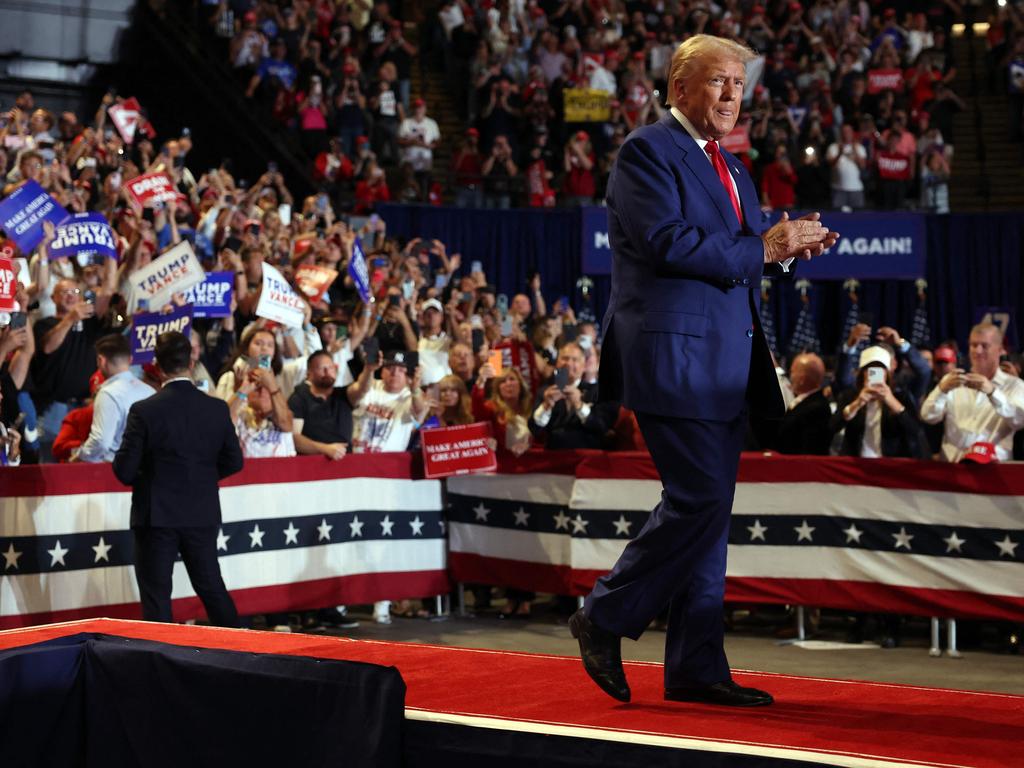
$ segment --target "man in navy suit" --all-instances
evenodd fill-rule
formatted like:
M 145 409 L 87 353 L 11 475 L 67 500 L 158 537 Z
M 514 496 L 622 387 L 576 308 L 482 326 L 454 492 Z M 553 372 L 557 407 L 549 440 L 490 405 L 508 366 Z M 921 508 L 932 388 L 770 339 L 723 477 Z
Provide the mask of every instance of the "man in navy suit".
M 669 67 L 669 112 L 656 124 L 636 129 L 621 147 L 608 186 L 609 234 L 614 255 L 612 292 L 606 317 L 600 381 L 601 399 L 617 399 L 634 412 L 664 486 L 662 499 L 637 537 L 629 543 L 611 572 L 600 578 L 580 611 L 569 620 L 587 672 L 604 691 L 625 702 L 631 695 L 621 664 L 620 637 L 638 638 L 653 619 L 668 605 L 665 669 L 665 699 L 742 706 L 770 704 L 770 694 L 733 683 L 723 645 L 723 605 L 729 520 L 748 411 L 780 416 L 786 411 L 772 360 L 757 317 L 761 276 L 788 272 L 795 258 L 812 258 L 835 243 L 837 236 L 823 227 L 815 214 L 764 229 L 756 189 L 741 163 L 716 144 L 736 126 L 743 91 L 745 64 L 755 56 L 748 48 L 721 38 L 698 34 L 679 46 Z
M 225 402 L 197 390 L 189 375 L 192 365 L 190 340 L 181 333 L 169 332 L 158 336 L 155 357 L 165 380 L 160 392 L 136 403 L 130 408 L 122 441 L 113 461 L 113 472 L 122 483 L 133 486 L 130 523 L 135 539 L 135 567 L 144 620 L 171 622 L 172 570 L 179 551 L 193 587 L 205 606 L 211 624 L 238 627 L 238 613 L 220 574 L 216 545 L 221 516 L 217 481 L 242 469 L 243 455 Z

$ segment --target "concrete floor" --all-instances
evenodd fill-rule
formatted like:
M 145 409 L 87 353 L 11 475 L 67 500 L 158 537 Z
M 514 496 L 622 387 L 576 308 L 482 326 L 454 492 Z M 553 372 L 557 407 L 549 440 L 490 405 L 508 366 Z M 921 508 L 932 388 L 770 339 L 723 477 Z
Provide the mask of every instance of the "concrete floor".
M 1024 655 L 1003 654 L 995 636 L 986 627 L 980 644 L 962 648 L 963 658 L 929 657 L 928 622 L 917 619 L 905 626 L 901 647 L 884 650 L 873 644 L 822 649 L 818 650 L 779 644 L 778 635 L 790 629 L 791 621 L 777 609 L 770 609 L 766 615 L 739 618 L 734 629 L 726 634 L 726 649 L 732 668 L 844 679 L 879 681 L 969 690 L 984 690 L 1024 695 Z M 358 638 L 573 655 L 578 651 L 566 625 L 567 611 L 550 602 L 534 606 L 534 614 L 528 621 L 498 619 L 496 608 L 473 617 L 438 620 L 393 617 L 392 625 L 375 624 L 366 609 L 353 608 L 352 616 L 362 622 L 358 628 L 326 632 Z M 637 642 L 623 640 L 623 658 L 635 660 L 662 661 L 665 632 L 652 628 Z M 835 646 L 842 646 L 848 626 L 843 617 L 826 615 L 812 637 Z M 966 642 L 971 643 L 969 628 L 964 626 Z

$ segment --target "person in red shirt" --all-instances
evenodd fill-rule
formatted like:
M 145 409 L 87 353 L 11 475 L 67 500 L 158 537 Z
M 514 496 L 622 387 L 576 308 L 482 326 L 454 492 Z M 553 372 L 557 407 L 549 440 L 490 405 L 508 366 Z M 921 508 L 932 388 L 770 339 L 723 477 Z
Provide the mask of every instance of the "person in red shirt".
M 579 131 L 570 139 L 564 150 L 564 170 L 566 174 L 563 186 L 565 201 L 568 205 L 585 205 L 593 203 L 593 199 L 596 192 L 596 184 L 594 171 L 595 157 L 592 145 L 588 134 L 584 131 Z
M 530 150 L 530 160 L 525 172 L 527 188 L 528 203 L 529 207 L 553 207 L 555 203 L 555 194 L 549 183 L 554 174 L 547 167 L 542 154 L 542 148 L 539 144 Z
M 351 161 L 342 150 L 340 138 L 332 138 L 329 142 L 329 149 L 318 154 L 314 162 L 313 177 L 318 182 L 326 182 L 330 184 L 334 184 L 342 180 L 352 179 L 353 173 L 353 167 Z
M 506 368 L 497 373 L 489 362 L 481 367 L 479 378 L 471 391 L 473 416 L 476 420 L 491 422 L 492 434 L 496 441 L 498 453 L 511 453 L 516 456 L 522 455 L 530 446 L 532 437 L 528 427 L 528 422 L 532 407 L 532 396 L 520 372 L 514 368 Z M 487 383 L 491 379 L 491 396 L 487 397 Z
M 876 161 L 879 184 L 879 204 L 882 209 L 896 209 L 904 207 L 904 200 L 912 172 L 911 158 L 899 150 L 899 144 L 902 137 L 900 132 L 896 130 L 891 130 L 888 135 L 883 149 L 878 152 Z
M 378 202 L 388 202 L 392 199 L 387 183 L 384 170 L 377 165 L 376 161 L 370 161 L 367 165 L 365 170 L 364 179 L 357 183 L 355 193 L 355 213 L 371 213 Z
M 787 210 L 794 207 L 796 200 L 796 187 L 798 180 L 798 176 L 789 159 L 787 149 L 784 144 L 780 144 L 776 148 L 774 161 L 765 166 L 762 176 L 761 188 L 763 204 L 771 208 Z
M 464 141 L 453 157 L 452 164 L 456 191 L 455 206 L 461 208 L 483 208 L 483 198 L 482 167 L 484 160 L 479 147 L 479 130 L 471 127 L 466 132 Z

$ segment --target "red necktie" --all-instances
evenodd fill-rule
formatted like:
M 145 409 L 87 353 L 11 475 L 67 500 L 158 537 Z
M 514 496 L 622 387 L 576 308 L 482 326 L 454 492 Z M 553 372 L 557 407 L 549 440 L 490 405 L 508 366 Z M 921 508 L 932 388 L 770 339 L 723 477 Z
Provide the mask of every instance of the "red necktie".
M 743 220 L 739 203 L 733 184 L 724 159 L 716 141 L 712 140 L 706 143 L 705 149 L 709 156 L 720 180 L 728 194 L 737 217 L 738 222 L 742 224 Z

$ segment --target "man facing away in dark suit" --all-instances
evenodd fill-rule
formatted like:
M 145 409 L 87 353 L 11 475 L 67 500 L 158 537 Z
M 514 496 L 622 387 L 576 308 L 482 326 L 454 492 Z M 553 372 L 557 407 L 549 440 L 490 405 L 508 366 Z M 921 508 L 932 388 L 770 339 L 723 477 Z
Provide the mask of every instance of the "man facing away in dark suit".
M 681 44 L 671 60 L 668 91 L 671 110 L 659 122 L 633 131 L 621 148 L 608 185 L 609 235 L 613 252 L 612 292 L 606 317 L 600 384 L 602 398 L 620 400 L 633 411 L 663 484 L 662 499 L 609 574 L 601 577 L 569 624 L 589 676 L 609 695 L 627 702 L 631 696 L 619 656 L 621 637 L 638 638 L 664 607 L 669 606 L 665 664 L 665 699 L 742 706 L 770 704 L 770 694 L 733 683 L 723 645 L 723 602 L 729 521 L 748 409 L 781 417 L 785 404 L 758 318 L 761 276 L 788 271 L 793 259 L 817 256 L 837 241 L 813 214 L 764 229 L 756 187 L 740 162 L 717 146 L 738 121 L 746 65 L 756 54 L 743 46 L 721 38 L 698 34 Z
M 794 357 L 790 367 L 790 377 L 794 398 L 778 428 L 777 436 L 770 447 L 783 454 L 798 455 L 828 455 L 832 439 L 830 425 L 832 414 L 830 403 L 823 390 L 825 367 L 823 360 L 814 353 L 803 353 Z
M 190 340 L 181 333 L 170 332 L 159 335 L 154 355 L 164 378 L 162 391 L 131 406 L 122 442 L 113 462 L 113 469 L 120 482 L 132 486 L 131 525 L 135 540 L 135 567 L 144 620 L 171 622 L 172 570 L 179 551 L 194 589 L 205 606 L 210 622 L 219 626 L 238 627 L 238 613 L 220 574 L 216 545 L 221 516 L 218 481 L 241 470 L 244 458 L 225 402 L 198 391 L 188 375 L 192 366 Z

